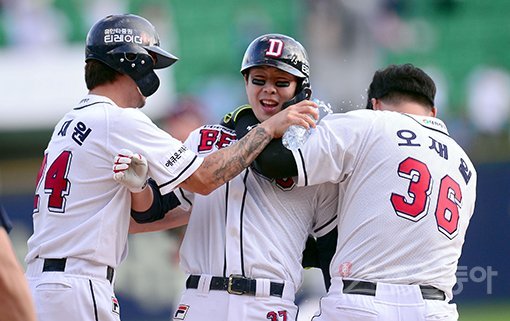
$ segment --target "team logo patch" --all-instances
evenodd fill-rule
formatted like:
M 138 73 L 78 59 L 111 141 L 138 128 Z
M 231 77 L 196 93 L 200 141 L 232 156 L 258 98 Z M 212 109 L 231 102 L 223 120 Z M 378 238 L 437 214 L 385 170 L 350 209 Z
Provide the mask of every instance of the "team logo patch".
M 288 177 L 290 178 L 282 178 L 276 179 L 274 180 L 274 184 L 279 188 L 284 191 L 288 191 L 293 189 L 296 184 L 295 183 L 293 179 L 294 178 Z
M 112 312 L 116 314 L 120 315 L 120 306 L 118 301 L 116 297 L 112 296 Z
M 352 263 L 350 262 L 345 262 L 341 264 L 339 268 L 339 274 L 343 277 L 348 277 L 351 273 Z
M 174 315 L 174 320 L 184 320 L 189 309 L 189 306 L 187 305 L 181 304 L 177 309 Z
M 281 56 L 283 52 L 284 44 L 282 40 L 278 39 L 269 39 L 269 47 L 267 51 L 266 52 L 266 56 L 275 57 L 277 58 Z

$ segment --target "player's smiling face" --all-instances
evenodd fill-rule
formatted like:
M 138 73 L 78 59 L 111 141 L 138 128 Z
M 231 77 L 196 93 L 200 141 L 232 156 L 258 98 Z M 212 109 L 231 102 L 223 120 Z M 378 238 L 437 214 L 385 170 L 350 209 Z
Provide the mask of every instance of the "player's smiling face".
M 297 77 L 274 67 L 267 66 L 251 67 L 248 76 L 245 82 L 248 100 L 258 120 L 262 122 L 281 110 L 284 103 L 294 97 L 297 85 Z

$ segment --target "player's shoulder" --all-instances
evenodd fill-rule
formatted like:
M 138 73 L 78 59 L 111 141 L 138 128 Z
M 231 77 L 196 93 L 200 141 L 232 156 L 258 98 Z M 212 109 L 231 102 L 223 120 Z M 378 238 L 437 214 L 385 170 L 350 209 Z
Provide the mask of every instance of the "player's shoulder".
M 358 123 L 364 123 L 371 124 L 375 126 L 383 126 L 385 127 L 389 124 L 396 126 L 403 123 L 416 123 L 416 125 L 420 125 L 419 122 L 414 119 L 413 115 L 411 115 L 394 111 L 384 110 L 377 110 L 363 109 L 361 110 L 356 110 L 350 111 L 346 113 L 349 117 L 358 121 Z M 443 125 L 442 131 L 446 131 L 446 126 Z M 437 126 L 439 123 L 443 123 L 439 120 Z M 431 119 L 431 117 L 427 117 Z M 436 120 L 438 119 L 432 118 Z
M 119 108 L 111 99 L 105 96 L 89 94 L 83 98 L 79 101 L 77 105 L 73 107 L 73 110 L 78 111 L 82 110 L 87 111 L 96 110 L 102 108 L 107 108 L 114 107 Z
M 206 124 L 199 127 L 195 129 L 190 132 L 189 136 L 194 136 L 201 135 L 205 132 L 209 136 L 216 136 L 213 132 L 219 132 L 219 131 L 228 133 L 234 135 L 235 135 L 235 130 L 232 129 L 225 125 L 220 123 L 221 124 Z
M 108 97 L 97 95 L 93 95 L 89 94 L 82 99 L 72 110 L 70 113 L 86 118 L 98 118 L 102 119 L 105 117 L 113 121 L 119 120 L 128 121 L 131 119 L 147 121 L 149 118 L 138 108 L 126 108 L 120 107 Z
M 236 135 L 234 130 L 222 124 L 207 124 L 199 127 L 191 131 L 186 139 L 185 144 L 192 149 L 196 146 L 208 146 L 204 150 L 211 151 L 216 150 L 218 144 L 224 145 L 227 144 L 227 145 L 236 140 Z
M 105 117 L 105 121 L 118 130 L 125 130 L 125 128 L 136 128 L 143 131 L 149 128 L 159 128 L 148 115 L 145 114 L 142 109 L 138 108 L 125 107 L 111 106 L 106 106 L 103 110 Z
M 248 114 L 253 114 L 253 111 L 251 106 L 247 104 L 245 104 L 236 108 L 232 111 L 225 114 L 220 123 L 223 126 L 229 128 L 233 130 L 236 128 L 236 124 L 241 117 Z
M 334 118 L 335 117 L 340 118 L 357 119 L 370 121 L 381 116 L 376 112 L 374 110 L 362 109 L 353 109 L 355 110 L 350 110 L 345 112 L 335 113 L 328 115 L 326 119 Z
M 357 109 L 349 111 L 340 113 L 334 113 L 326 116 L 321 122 L 327 126 L 338 127 L 339 126 L 343 128 L 346 127 L 352 130 L 363 130 L 371 126 L 380 116 L 372 110 Z

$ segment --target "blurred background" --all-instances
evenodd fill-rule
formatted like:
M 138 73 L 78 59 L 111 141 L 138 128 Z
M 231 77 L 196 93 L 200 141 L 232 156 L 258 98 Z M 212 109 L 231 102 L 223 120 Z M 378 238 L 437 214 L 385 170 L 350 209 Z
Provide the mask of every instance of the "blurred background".
M 26 254 L 26 241 L 32 232 L 31 211 L 36 174 L 53 127 L 63 114 L 80 100 L 86 91 L 83 75 L 84 42 L 87 31 L 94 22 L 111 13 L 134 13 L 146 17 L 157 27 L 163 47 L 181 58 L 173 67 L 158 73 L 163 82 L 160 90 L 148 100 L 145 112 L 162 127 L 181 140 L 193 129 L 205 123 L 217 123 L 225 113 L 246 102 L 243 81 L 239 72 L 243 51 L 256 36 L 266 33 L 283 33 L 294 37 L 305 45 L 310 56 L 311 81 L 315 96 L 332 104 L 338 113 L 365 107 L 367 87 L 375 70 L 391 63 L 414 63 L 429 73 L 439 86 L 436 105 L 451 134 L 466 150 L 476 165 L 479 174 L 477 205 L 467 236 L 457 274 L 458 282 L 454 290 L 462 320 L 510 320 L 510 232 L 510 48 L 510 2 L 503 0 L 482 1 L 478 0 L 261 0 L 255 1 L 217 0 L 213 2 L 206 0 L 183 1 L 165 0 L 0 0 L 0 201 L 15 223 L 11 237 L 21 262 Z M 184 285 L 184 276 L 178 266 L 178 250 L 184 228 L 164 232 L 130 236 L 130 255 L 118 272 L 116 287 L 124 321 L 141 320 L 169 320 Z M 298 296 L 301 320 L 308 320 L 317 307 L 317 300 L 324 293 L 320 272 L 308 269 L 305 273 L 305 282 Z

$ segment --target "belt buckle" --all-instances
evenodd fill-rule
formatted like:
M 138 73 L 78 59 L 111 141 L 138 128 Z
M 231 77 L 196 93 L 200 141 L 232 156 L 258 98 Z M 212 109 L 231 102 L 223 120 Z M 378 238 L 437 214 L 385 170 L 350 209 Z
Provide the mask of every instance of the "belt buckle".
M 234 278 L 245 278 L 241 275 L 237 274 L 231 274 L 228 278 L 227 292 L 230 294 L 232 294 L 241 295 L 245 293 L 243 290 L 240 290 L 240 291 L 232 289 Z

